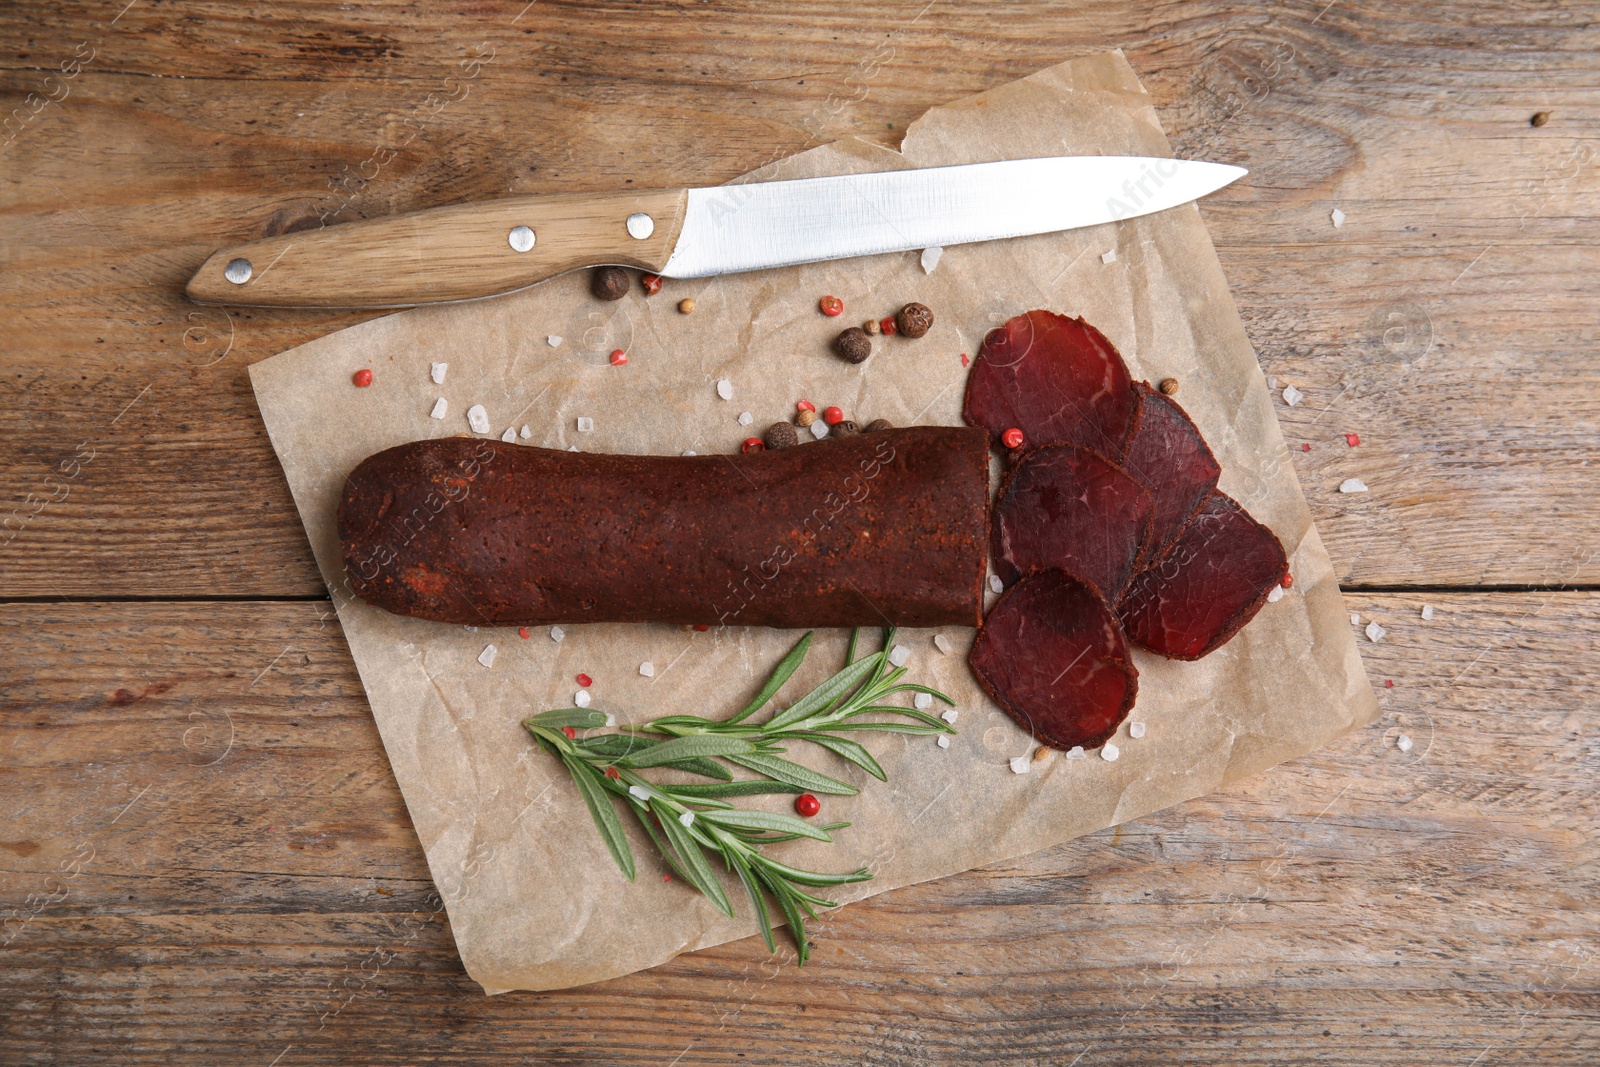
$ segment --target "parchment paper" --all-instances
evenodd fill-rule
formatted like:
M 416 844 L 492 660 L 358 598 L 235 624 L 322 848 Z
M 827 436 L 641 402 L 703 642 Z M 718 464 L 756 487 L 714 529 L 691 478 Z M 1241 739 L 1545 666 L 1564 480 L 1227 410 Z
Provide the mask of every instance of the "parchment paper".
M 1287 457 L 1269 396 L 1196 205 L 1107 226 L 948 249 L 930 274 L 914 252 L 680 283 L 604 305 L 588 295 L 586 274 L 565 276 L 511 297 L 402 312 L 329 335 L 251 367 L 257 399 L 326 581 L 469 974 L 489 992 L 568 987 L 624 974 L 755 931 L 746 900 L 730 921 L 664 869 L 641 834 L 633 840 L 641 875 L 630 885 L 614 867 L 564 769 L 534 746 L 518 723 L 531 712 L 572 705 L 579 671 L 593 676 L 593 705 L 627 723 L 671 713 L 732 714 L 800 635 L 770 628 L 701 632 L 651 625 L 570 625 L 559 644 L 546 631 L 476 630 L 391 616 L 345 593 L 333 515 L 344 477 L 364 456 L 404 441 L 467 432 L 466 409 L 484 404 L 495 436 L 527 424 L 529 444 L 628 454 L 724 453 L 792 411 L 797 397 L 840 406 L 862 423 L 959 424 L 966 367 L 988 328 L 1035 306 L 1084 316 L 1116 342 L 1136 379 L 1179 378 L 1180 398 L 1222 463 L 1221 485 L 1282 538 L 1296 584 L 1220 651 L 1195 664 L 1138 654 L 1140 740 L 1119 731 L 1120 760 L 1051 758 L 1019 776 L 1007 764 L 1036 745 L 981 694 L 964 661 L 975 631 L 951 627 L 952 654 L 938 652 L 930 630 L 901 631 L 915 677 L 956 697 L 960 735 L 943 751 L 932 737 L 866 735 L 890 777 L 884 785 L 818 751 L 805 761 L 863 786 L 858 797 L 824 797 L 824 816 L 854 823 L 834 842 L 781 845 L 784 860 L 828 871 L 872 867 L 874 880 L 836 892 L 845 901 L 1029 852 L 1172 805 L 1317 747 L 1378 714 L 1330 566 Z M 902 154 L 863 142 L 834 143 L 778 162 L 754 177 L 767 179 L 1063 154 L 1171 155 L 1151 103 L 1120 52 L 1071 61 L 929 112 L 908 129 Z M 869 362 L 851 367 L 826 350 L 841 326 L 889 314 L 911 299 L 933 307 L 938 322 L 924 339 L 880 338 Z M 799 694 L 841 666 L 847 631 L 820 632 L 808 662 L 782 697 Z M 817 298 L 830 292 L 846 302 L 842 319 L 818 315 Z M 376 371 L 371 388 L 353 389 L 349 375 L 364 365 Z M 443 386 L 429 380 L 432 361 L 450 364 Z M 428 416 L 439 395 L 450 405 L 443 421 Z M 607 364 L 613 348 L 629 352 L 625 368 Z M 715 391 L 720 378 L 734 383 L 731 402 Z M 686 295 L 698 301 L 692 316 L 675 309 Z M 478 659 L 491 642 L 498 654 L 488 669 Z M 577 417 L 593 418 L 593 432 L 576 432 Z

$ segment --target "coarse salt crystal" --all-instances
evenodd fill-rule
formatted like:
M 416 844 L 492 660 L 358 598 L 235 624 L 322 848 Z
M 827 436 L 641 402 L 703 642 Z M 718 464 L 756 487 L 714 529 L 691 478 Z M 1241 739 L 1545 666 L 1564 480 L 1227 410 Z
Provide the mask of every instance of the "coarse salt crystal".
M 1270 376 L 1266 379 L 1268 388 L 1272 390 L 1277 390 L 1280 381 L 1274 376 Z
M 697 455 L 694 450 L 690 449 L 691 450 L 685 450 L 682 454 L 682 456 L 689 457 Z
M 918 692 L 913 699 L 914 707 L 920 710 L 925 710 L 931 707 L 933 702 L 933 698 L 930 694 L 923 692 Z
M 430 416 L 435 419 L 444 419 L 448 408 L 448 404 L 445 398 L 439 397 L 430 412 Z
M 932 641 L 937 650 L 946 655 L 950 655 L 953 650 L 952 644 L 944 634 L 940 633 L 933 637 Z
M 990 575 L 988 578 L 988 584 L 991 591 L 995 593 L 1001 593 L 1004 589 L 1004 582 L 996 575 Z
M 631 796 L 640 801 L 648 802 L 652 798 L 652 793 L 647 788 L 637 785 L 630 785 L 628 791 Z
M 1116 761 L 1120 755 L 1120 750 L 1115 744 L 1107 743 L 1101 748 L 1101 755 L 1104 760 L 1109 762 Z
M 576 428 L 578 432 L 592 432 L 594 428 L 594 422 L 593 417 L 581 416 L 576 419 Z
M 1086 759 L 1086 752 L 1082 746 L 1075 746 L 1067 752 L 1067 759 L 1081 760 Z
M 814 421 L 809 428 L 814 439 L 820 440 L 828 436 L 831 428 L 820 418 Z
M 743 411 L 738 417 L 738 424 L 742 426 L 750 425 L 753 421 L 753 417 L 752 413 L 748 411 Z
M 1398 749 L 1404 753 L 1411 751 L 1413 747 L 1413 742 L 1409 735 L 1404 734 L 1400 734 L 1397 738 L 1396 744 Z
M 1284 595 L 1284 591 L 1283 586 L 1279 585 L 1273 587 L 1269 593 L 1266 599 L 1268 603 L 1273 603 L 1281 600 Z
M 905 646 L 896 643 L 891 649 L 887 657 L 890 664 L 896 667 L 901 667 L 909 660 L 910 650 Z
M 509 427 L 502 435 L 500 439 L 506 443 L 514 443 L 517 438 L 517 433 L 515 427 Z
M 948 749 L 950 745 L 950 739 L 948 735 L 940 734 L 937 738 L 937 743 L 940 748 L 944 749 Z
M 1294 407 L 1303 399 L 1304 395 L 1292 385 L 1286 385 L 1282 391 L 1282 397 L 1287 406 Z
M 558 626 L 550 626 L 549 635 L 552 641 L 559 643 L 564 639 L 565 633 L 562 627 Z
M 467 631 L 465 632 L 474 633 L 478 632 L 478 626 L 472 626 L 468 625 L 463 628 Z
M 691 811 L 686 811 L 680 815 L 678 821 L 686 828 L 691 827 L 695 820 L 695 814 Z
M 567 451 L 572 452 L 579 452 L 580 450 L 574 444 L 568 447 Z
M 1364 493 L 1369 491 L 1368 487 L 1360 478 L 1350 478 L 1342 482 L 1339 487 L 1340 493 Z
M 652 662 L 648 661 L 643 661 L 639 667 L 639 674 L 644 677 L 654 677 L 655 673 L 655 669 Z
M 575 705 L 580 708 L 588 707 L 591 701 L 591 697 L 589 693 L 586 689 L 580 689 L 575 693 L 574 700 Z
M 605 715 L 605 727 L 615 727 L 617 723 L 616 714 L 607 712 Z
M 951 708 L 943 712 L 940 717 L 946 722 L 953 725 L 957 721 L 959 714 L 958 709 Z
M 942 258 L 944 250 L 941 246 L 930 246 L 922 251 L 920 258 L 920 265 L 926 274 L 931 274 Z
M 1360 617 L 1358 613 L 1351 612 L 1350 617 L 1350 621 L 1352 625 L 1360 625 Z
M 1424 605 L 1421 610 L 1421 618 L 1426 621 L 1431 621 L 1434 617 L 1434 608 L 1430 605 Z
M 436 384 L 444 384 L 449 363 L 446 362 L 433 362 L 431 365 L 431 380 Z
M 559 335 L 550 335 L 546 337 L 548 345 L 553 348 L 560 346 L 563 340 L 563 337 Z
M 1009 761 L 1010 770 L 1015 774 L 1026 774 L 1030 772 L 1031 768 L 1031 756 L 1027 755 L 1012 757 Z
M 1375 643 L 1379 641 L 1386 635 L 1387 631 L 1383 628 L 1375 621 L 1370 621 L 1365 629 L 1365 633 L 1369 640 Z
M 724 400 L 731 400 L 733 397 L 733 383 L 727 378 L 717 380 L 716 387 L 716 391 L 719 397 Z
M 486 668 L 492 668 L 497 652 L 497 646 L 490 642 L 482 651 L 477 658 L 479 663 Z
M 1146 728 L 1144 722 L 1134 722 L 1129 724 L 1129 737 L 1136 739 L 1140 739 L 1145 736 Z
M 519 436 L 523 439 L 527 439 L 531 437 L 531 429 L 529 425 L 525 424 L 521 427 Z
M 1347 217 L 1340 209 L 1336 208 L 1330 212 L 1330 219 L 1334 228 L 1340 228 Z
M 481 405 L 474 405 L 467 410 L 466 417 L 473 432 L 482 434 L 490 432 L 490 421 L 485 408 Z
M 1107 251 L 1100 256 L 1102 263 L 1108 265 L 1117 262 L 1118 257 L 1115 249 Z

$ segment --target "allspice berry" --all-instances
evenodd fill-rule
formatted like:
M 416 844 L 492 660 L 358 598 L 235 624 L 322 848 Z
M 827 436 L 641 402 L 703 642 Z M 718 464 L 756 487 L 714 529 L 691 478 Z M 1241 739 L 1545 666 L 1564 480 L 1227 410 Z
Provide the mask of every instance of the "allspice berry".
M 1177 394 L 1179 390 L 1179 383 L 1176 378 L 1169 377 L 1162 379 L 1159 383 L 1158 388 L 1161 393 L 1168 396 L 1172 396 Z
M 829 436 L 837 438 L 859 434 L 861 432 L 859 427 L 854 421 L 848 420 L 843 420 L 832 426 Z
M 632 286 L 628 273 L 622 268 L 614 266 L 604 266 L 596 269 L 593 274 L 591 284 L 591 292 L 597 298 L 610 301 L 619 300 L 627 294 Z
M 680 300 L 677 306 L 680 313 L 687 315 L 693 313 L 696 307 L 696 301 L 692 298 L 685 298 Z
M 787 422 L 778 422 L 771 425 L 767 430 L 764 437 L 765 443 L 768 449 L 776 449 L 797 444 L 799 440 L 798 434 L 794 426 Z
M 872 342 L 863 329 L 856 327 L 850 327 L 841 332 L 833 343 L 834 350 L 840 357 L 853 364 L 860 364 L 867 360 L 872 352 Z
M 816 411 L 807 409 L 798 411 L 795 416 L 794 420 L 795 424 L 803 428 L 812 426 L 818 416 Z
M 934 321 L 933 311 L 924 304 L 915 302 L 906 304 L 896 315 L 896 324 L 900 334 L 909 338 L 919 338 L 927 334 Z
M 868 319 L 863 323 L 862 328 L 868 335 L 875 336 L 881 334 L 881 326 L 879 320 L 875 319 Z
M 889 420 L 880 418 L 872 421 L 865 428 L 865 432 L 872 433 L 894 428 Z

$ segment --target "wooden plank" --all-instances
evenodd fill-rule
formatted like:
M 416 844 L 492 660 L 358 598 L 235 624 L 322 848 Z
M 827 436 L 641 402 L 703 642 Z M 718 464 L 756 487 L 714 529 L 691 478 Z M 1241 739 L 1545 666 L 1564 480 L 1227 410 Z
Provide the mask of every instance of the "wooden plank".
M 1435 618 L 1422 621 L 1420 595 L 1350 597 L 1349 609 L 1389 630 L 1361 648 L 1386 710 L 1374 726 L 1222 793 L 1028 857 L 898 891 L 822 917 L 814 961 L 802 972 L 768 959 L 755 938 L 682 958 L 643 974 L 577 990 L 484 998 L 463 973 L 337 628 L 323 602 L 0 605 L 0 815 L 0 983 L 4 1040 L 15 1061 L 366 1063 L 410 1062 L 915 1063 L 1279 1064 L 1308 1058 L 1331 1063 L 1591 1063 L 1600 1049 L 1600 987 L 1593 941 L 1598 757 L 1587 713 L 1600 689 L 1600 593 L 1430 594 Z
M 1594 583 L 1600 510 L 1586 467 L 1600 420 L 1592 351 L 1593 146 L 1595 24 L 1571 12 L 1494 4 L 1301 3 L 1266 16 L 1216 2 L 1172 7 L 1011 3 L 1000 16 L 985 7 L 762 5 L 742 0 L 652 10 L 614 3 L 471 4 L 444 15 L 284 1 L 255 11 L 213 2 L 183 7 L 14 4 L 0 12 L 0 103 L 27 111 L 0 158 L 22 180 L 0 185 L 5 244 L 0 349 L 0 588 L 15 596 L 313 595 L 322 589 L 248 389 L 247 364 L 363 318 L 354 314 L 196 309 L 181 298 L 182 283 L 215 246 L 333 221 L 497 195 L 718 181 L 810 144 L 853 133 L 893 141 L 926 106 L 1007 81 L 1079 52 L 1122 46 L 1147 82 L 1180 153 L 1245 162 L 1253 178 L 1207 201 L 1207 217 L 1266 372 L 1308 394 L 1301 407 L 1279 409 L 1310 501 L 1344 582 L 1361 585 Z M 1361 497 L 1336 492 L 1353 475 L 1373 488 Z M 1527 117 L 1543 108 L 1555 118 L 1536 130 Z

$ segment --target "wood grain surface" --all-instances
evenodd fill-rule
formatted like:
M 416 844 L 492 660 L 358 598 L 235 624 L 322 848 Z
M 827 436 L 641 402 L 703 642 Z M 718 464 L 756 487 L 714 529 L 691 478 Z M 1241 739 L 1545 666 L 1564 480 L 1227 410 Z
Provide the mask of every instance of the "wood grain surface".
M 1051 3 L 465 0 L 439 5 L 19 0 L 0 9 L 0 828 L 0 1063 L 1117 1063 L 1586 1064 L 1600 1060 L 1594 695 L 1600 690 L 1600 516 L 1595 297 L 1600 10 L 1579 3 Z M 1375 726 L 1231 790 L 1034 856 L 885 895 L 825 916 L 807 969 L 778 965 L 749 939 L 594 988 L 487 999 L 466 977 L 248 387 L 248 364 L 373 314 L 203 308 L 184 300 L 183 282 L 219 246 L 493 196 L 708 185 L 841 135 L 895 142 L 926 107 L 1113 46 L 1123 49 L 1151 92 L 1178 154 L 1247 165 L 1250 175 L 1202 208 L 1265 372 L 1307 398 L 1278 412 L 1352 610 L 1390 633 L 1362 650 L 1387 712 Z

